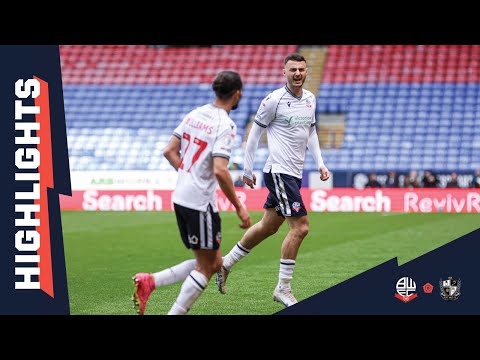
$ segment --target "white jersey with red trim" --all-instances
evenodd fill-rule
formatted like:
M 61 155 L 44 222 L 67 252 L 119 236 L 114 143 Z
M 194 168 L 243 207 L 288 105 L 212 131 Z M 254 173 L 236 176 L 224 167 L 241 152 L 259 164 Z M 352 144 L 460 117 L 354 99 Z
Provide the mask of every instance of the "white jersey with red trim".
M 285 86 L 270 93 L 261 103 L 254 120 L 256 124 L 266 129 L 269 153 L 269 156 L 262 171 L 267 172 L 287 174 L 298 178 L 302 178 L 306 152 L 311 126 L 314 126 L 316 122 L 315 114 L 316 108 L 316 100 L 314 95 L 310 91 L 303 89 L 303 93 L 301 97 L 296 96 Z
M 225 110 L 212 104 L 208 104 L 195 109 L 188 114 L 174 131 L 173 135 L 181 140 L 181 153 L 182 159 L 179 167 L 177 184 L 172 196 L 172 201 L 182 206 L 199 211 L 206 211 L 209 203 L 215 212 L 219 212 L 216 205 L 216 191 L 218 184 L 213 169 L 213 157 L 220 157 L 230 159 L 233 141 L 236 135 L 237 129 L 236 125 Z

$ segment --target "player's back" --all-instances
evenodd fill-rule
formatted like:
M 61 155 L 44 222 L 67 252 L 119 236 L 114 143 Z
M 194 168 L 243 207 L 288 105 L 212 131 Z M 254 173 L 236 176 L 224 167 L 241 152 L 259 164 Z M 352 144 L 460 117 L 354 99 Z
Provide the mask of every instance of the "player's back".
M 174 133 L 181 141 L 181 153 L 182 159 L 178 171 L 178 181 L 173 197 L 174 202 L 183 206 L 205 212 L 209 202 L 216 210 L 215 201 L 215 192 L 217 184 L 213 169 L 213 156 L 220 156 L 230 159 L 232 141 L 236 134 L 236 126 L 224 109 L 211 104 L 207 104 L 196 109 L 187 114 L 179 126 L 175 129 Z

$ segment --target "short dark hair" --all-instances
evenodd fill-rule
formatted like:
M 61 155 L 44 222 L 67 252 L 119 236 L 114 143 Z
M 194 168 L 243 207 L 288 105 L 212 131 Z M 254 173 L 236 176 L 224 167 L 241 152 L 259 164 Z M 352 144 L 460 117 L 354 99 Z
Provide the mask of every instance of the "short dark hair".
M 225 70 L 218 73 L 213 82 L 212 88 L 216 95 L 220 100 L 225 100 L 230 99 L 237 90 L 241 90 L 243 88 L 243 84 L 240 76 L 237 72 Z
M 286 65 L 288 61 L 295 61 L 299 62 L 303 61 L 306 62 L 306 60 L 304 56 L 298 53 L 292 53 L 285 57 L 284 61 L 284 65 Z

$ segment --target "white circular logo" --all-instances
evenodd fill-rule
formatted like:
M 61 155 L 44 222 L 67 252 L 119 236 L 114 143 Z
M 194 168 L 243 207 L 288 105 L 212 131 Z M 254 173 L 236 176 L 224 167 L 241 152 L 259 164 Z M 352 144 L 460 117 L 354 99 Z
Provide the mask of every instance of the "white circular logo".
M 414 280 L 408 277 L 403 277 L 397 281 L 396 287 L 397 293 L 403 297 L 408 297 L 415 293 L 416 289 L 416 284 Z

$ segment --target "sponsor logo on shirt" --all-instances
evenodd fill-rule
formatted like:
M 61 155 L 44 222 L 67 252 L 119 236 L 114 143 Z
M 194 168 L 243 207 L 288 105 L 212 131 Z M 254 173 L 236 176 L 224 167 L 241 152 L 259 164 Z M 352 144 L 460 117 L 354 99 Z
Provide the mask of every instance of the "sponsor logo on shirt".
M 306 125 L 306 124 L 310 125 L 312 118 L 311 116 L 291 116 L 286 120 L 288 124 L 292 126 L 299 125 Z

